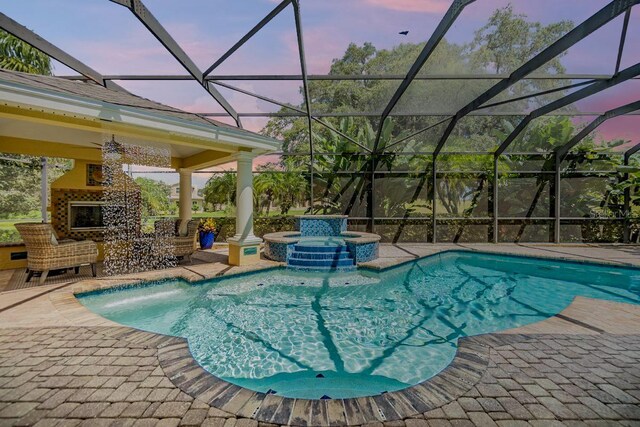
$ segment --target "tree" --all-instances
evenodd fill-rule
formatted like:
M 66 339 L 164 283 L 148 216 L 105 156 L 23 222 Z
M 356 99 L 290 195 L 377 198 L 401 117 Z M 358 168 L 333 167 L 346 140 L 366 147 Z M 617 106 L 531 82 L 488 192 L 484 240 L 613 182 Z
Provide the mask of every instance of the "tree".
M 313 210 L 323 214 L 338 213 L 353 214 L 354 205 L 361 205 L 363 200 L 366 201 L 366 195 L 363 190 L 366 186 L 366 176 L 362 174 L 368 169 L 368 164 L 357 146 L 347 139 L 334 132 L 324 132 L 318 128 L 318 134 L 314 133 L 314 144 L 317 152 L 312 167 L 315 174 L 314 181 L 316 204 Z M 343 118 L 338 123 L 337 128 L 344 134 L 364 145 L 372 144 L 372 140 L 364 135 L 370 129 L 369 136 L 372 130 L 366 121 L 356 124 L 356 120 L 352 118 Z
M 258 166 L 254 181 L 254 194 L 256 209 L 259 214 L 265 213 L 268 217 L 272 204 L 277 205 L 280 209 L 280 215 L 287 215 L 289 211 L 292 207 L 303 203 L 307 194 L 307 181 L 301 169 L 297 168 L 291 162 L 285 161 L 279 164 L 269 163 Z
M 254 197 L 258 215 L 262 214 L 263 210 L 266 210 L 266 215 L 268 216 L 276 194 L 279 190 L 280 180 L 274 164 L 270 163 L 269 164 L 261 165 L 257 168 L 258 173 L 255 176 L 253 181 L 254 189 Z
M 7 154 L 3 154 L 0 164 L 0 217 L 6 218 L 10 216 L 25 216 L 38 209 L 40 198 L 41 161 L 39 157 Z M 52 71 L 51 61 L 48 56 L 19 39 L 0 29 L 0 68 L 36 74 L 50 75 Z M 69 167 L 70 161 L 61 159 L 50 159 L 49 178 L 50 182 L 60 176 L 64 168 Z
M 142 203 L 142 214 L 146 216 L 158 216 L 158 215 L 170 212 L 172 207 L 169 199 L 170 193 L 170 187 L 166 183 L 143 177 L 139 177 L 135 179 L 135 183 L 140 187 Z
M 308 193 L 308 183 L 306 177 L 300 169 L 295 169 L 290 166 L 287 170 L 279 175 L 279 180 L 275 197 L 275 203 L 279 206 L 281 215 L 286 216 L 292 207 L 302 204 L 305 200 Z
M 465 53 L 469 58 L 471 64 L 486 73 L 509 74 L 554 42 L 573 28 L 573 22 L 564 20 L 544 26 L 539 22 L 528 21 L 526 15 L 514 13 L 512 6 L 508 5 L 495 11 L 484 26 L 475 32 L 474 40 L 467 46 Z M 539 80 L 522 79 L 491 101 L 493 102 L 510 99 L 560 86 L 561 82 L 553 79 Z M 511 103 L 498 107 L 496 111 L 507 109 L 514 110 L 540 106 L 554 100 L 558 95 L 551 94 Z M 550 60 L 536 70 L 536 74 L 561 74 L 566 71 L 560 59 L 566 54 L 566 51 Z
M 51 75 L 53 68 L 50 57 L 25 42 L 0 29 L 0 67 L 9 70 L 35 74 Z
M 424 214 L 430 211 L 428 196 L 431 184 L 427 176 L 431 169 L 432 158 L 427 153 L 433 150 L 448 123 L 436 124 L 446 118 L 421 115 L 436 111 L 448 112 L 457 110 L 496 83 L 491 74 L 508 72 L 518 67 L 572 28 L 572 23 L 565 21 L 545 26 L 514 13 L 511 6 L 494 11 L 487 24 L 476 32 L 473 41 L 466 45 L 453 44 L 443 38 L 419 74 L 487 74 L 487 80 L 414 80 L 394 109 L 393 113 L 405 113 L 386 120 L 378 147 L 382 152 L 373 160 L 366 151 L 318 123 L 312 123 L 314 150 L 314 178 L 316 211 L 365 215 L 372 211 L 378 216 L 395 216 L 403 212 L 419 210 Z M 437 162 L 440 170 L 463 170 L 461 174 L 448 174 L 439 178 L 437 195 L 439 202 L 451 216 L 470 215 L 487 216 L 488 201 L 486 196 L 492 174 L 491 158 L 485 155 L 447 155 L 445 151 L 486 152 L 494 150 L 501 141 L 502 132 L 515 127 L 520 117 L 488 117 L 468 116 L 458 122 Z M 405 74 L 424 45 L 402 44 L 390 49 L 377 49 L 370 42 L 359 46 L 351 43 L 342 57 L 333 61 L 329 74 L 363 75 L 363 80 L 310 81 L 309 89 L 315 112 L 382 111 L 397 88 L 398 82 L 387 80 L 366 80 L 368 74 Z M 263 130 L 264 134 L 283 139 L 285 152 L 308 153 L 309 149 L 306 118 L 273 118 Z M 366 147 L 372 148 L 379 125 L 375 118 L 353 117 L 348 119 L 326 118 L 329 124 Z M 559 86 L 559 80 L 520 81 L 494 100 L 504 100 Z M 564 95 L 563 90 L 553 93 L 492 108 L 497 111 L 504 109 L 527 111 Z M 411 171 L 404 179 L 390 175 L 377 175 L 375 185 L 370 182 L 371 166 L 375 163 L 376 167 L 391 171 Z M 560 73 L 564 70 L 559 56 L 548 62 L 539 72 Z M 309 167 L 308 158 L 297 155 L 297 167 Z M 367 200 L 374 200 L 375 206 L 362 209 Z M 433 126 L 427 131 L 416 133 L 427 126 Z M 479 177 L 476 171 L 488 171 Z M 376 195 L 370 198 L 373 187 Z
M 628 192 L 630 205 L 629 213 L 624 211 L 624 204 L 622 207 L 621 211 L 614 213 L 634 219 L 640 218 L 640 161 L 634 158 L 631 158 L 630 165 L 625 167 L 622 166 L 618 166 L 621 172 L 624 172 L 627 176 L 619 182 L 611 185 L 611 194 L 618 200 L 624 200 L 624 196 L 625 192 Z M 640 224 L 636 224 L 637 229 Z
M 342 57 L 333 61 L 329 74 L 334 75 L 350 74 L 363 76 L 363 80 L 322 80 L 309 82 L 310 95 L 315 112 L 334 112 L 343 113 L 357 111 L 375 112 L 382 111 L 399 85 L 397 81 L 375 79 L 367 80 L 367 75 L 391 74 L 405 74 L 421 51 L 423 45 L 407 43 L 398 45 L 392 49 L 377 49 L 370 42 L 359 46 L 351 43 Z M 431 81 L 427 82 L 415 80 L 399 103 L 395 112 L 424 112 L 433 111 L 434 105 L 443 110 L 451 110 L 461 102 L 459 98 L 465 93 L 478 87 L 477 83 L 461 80 L 454 82 Z M 309 152 L 307 119 L 301 118 L 280 117 L 271 119 L 263 129 L 263 133 L 283 140 L 283 152 Z M 463 55 L 463 47 L 442 40 L 430 59 L 427 73 L 461 73 L 469 71 L 469 66 Z M 416 115 L 393 118 L 395 123 L 393 139 L 433 123 L 440 119 Z M 352 124 L 356 127 L 362 127 L 367 123 L 377 130 L 377 120 L 369 117 L 354 117 Z M 330 138 L 331 131 L 319 124 L 313 122 L 313 134 Z M 340 119 L 325 118 L 334 128 L 339 125 Z M 362 151 L 359 147 L 356 151 Z
M 39 217 L 41 180 L 41 158 L 30 156 L 7 154 L 0 155 L 0 218 L 19 217 Z M 48 158 L 48 183 L 49 185 L 72 167 L 72 160 L 56 158 Z
M 472 62 L 484 68 L 497 74 L 504 73 L 510 73 L 547 47 L 573 28 L 573 23 L 569 21 L 560 21 L 544 26 L 539 22 L 529 22 L 526 15 L 514 13 L 511 4 L 496 10 L 485 25 L 475 32 L 474 40 L 468 47 Z M 566 70 L 560 61 L 560 57 L 555 57 L 549 61 L 538 71 L 549 73 L 561 73 Z
M 214 206 L 218 205 L 235 206 L 236 196 L 236 174 L 232 172 L 225 172 L 219 173 L 214 173 L 205 185 L 203 190 L 205 205 Z
M 12 216 L 26 216 L 31 211 L 37 210 L 40 202 L 40 169 L 41 167 L 39 158 L 3 154 L 0 164 L 0 217 L 5 218 Z

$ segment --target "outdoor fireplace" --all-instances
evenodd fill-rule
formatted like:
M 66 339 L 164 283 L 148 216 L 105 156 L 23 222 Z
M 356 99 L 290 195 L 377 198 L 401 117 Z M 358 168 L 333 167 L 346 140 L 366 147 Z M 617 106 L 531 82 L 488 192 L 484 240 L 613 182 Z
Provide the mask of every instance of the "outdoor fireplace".
M 72 231 L 93 230 L 104 229 L 102 209 L 104 202 L 98 201 L 68 201 L 68 229 Z

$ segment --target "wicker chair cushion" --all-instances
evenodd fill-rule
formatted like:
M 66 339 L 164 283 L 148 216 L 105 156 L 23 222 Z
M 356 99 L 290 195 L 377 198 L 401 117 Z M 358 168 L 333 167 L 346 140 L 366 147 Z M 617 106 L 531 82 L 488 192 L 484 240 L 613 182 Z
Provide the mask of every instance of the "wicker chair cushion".
M 77 241 L 79 242 L 74 242 L 59 244 L 55 251 L 55 256 L 71 256 L 92 255 L 97 254 L 97 246 L 95 242 L 91 241 Z

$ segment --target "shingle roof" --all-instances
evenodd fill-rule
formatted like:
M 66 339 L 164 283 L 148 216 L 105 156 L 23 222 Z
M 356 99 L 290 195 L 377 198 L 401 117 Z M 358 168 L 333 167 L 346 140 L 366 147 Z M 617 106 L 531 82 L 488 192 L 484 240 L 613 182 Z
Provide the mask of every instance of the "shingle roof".
M 196 123 L 234 129 L 238 131 L 243 131 L 254 136 L 255 133 L 234 127 L 224 123 L 191 113 L 122 91 L 118 91 L 106 88 L 95 83 L 49 76 L 38 75 L 0 69 L 0 80 L 24 85 L 34 88 L 50 90 L 64 94 L 68 94 L 121 106 L 131 107 L 155 113 Z

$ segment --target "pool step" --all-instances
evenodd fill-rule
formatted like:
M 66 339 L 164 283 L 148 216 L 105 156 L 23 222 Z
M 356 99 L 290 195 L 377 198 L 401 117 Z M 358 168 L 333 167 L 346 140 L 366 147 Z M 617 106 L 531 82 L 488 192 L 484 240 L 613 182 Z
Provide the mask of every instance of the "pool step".
M 295 252 L 306 253 L 341 253 L 343 252 L 348 253 L 347 245 L 316 245 L 300 244 L 296 244 L 294 247 Z
M 344 269 L 355 268 L 355 262 L 346 245 L 342 244 L 296 244 L 287 261 L 288 266 L 298 269 L 320 270 L 333 269 Z
M 340 259 L 308 259 L 290 258 L 288 264 L 289 265 L 299 267 L 345 267 L 354 265 L 354 261 L 352 258 Z
M 292 258 L 301 259 L 311 259 L 320 260 L 331 259 L 333 260 L 350 258 L 352 257 L 348 251 L 336 252 L 302 252 L 294 251 L 291 255 Z

